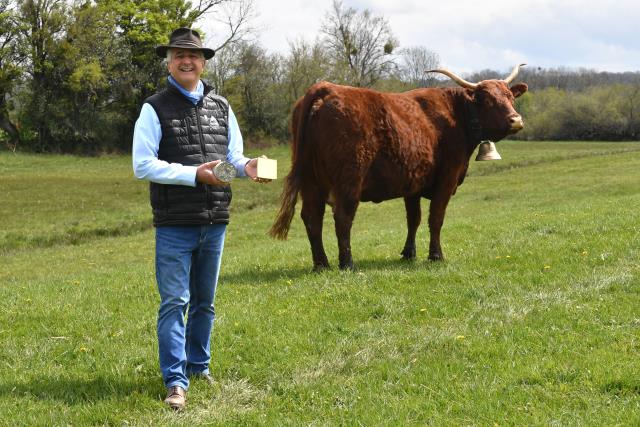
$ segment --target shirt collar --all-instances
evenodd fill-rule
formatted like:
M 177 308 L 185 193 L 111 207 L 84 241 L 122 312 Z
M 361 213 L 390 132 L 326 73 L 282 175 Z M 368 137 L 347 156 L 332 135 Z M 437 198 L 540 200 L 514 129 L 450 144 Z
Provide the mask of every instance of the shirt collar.
M 169 83 L 175 87 L 186 97 L 196 105 L 204 95 L 204 86 L 203 81 L 199 80 L 195 91 L 189 91 L 182 87 L 173 77 L 169 75 L 168 78 Z

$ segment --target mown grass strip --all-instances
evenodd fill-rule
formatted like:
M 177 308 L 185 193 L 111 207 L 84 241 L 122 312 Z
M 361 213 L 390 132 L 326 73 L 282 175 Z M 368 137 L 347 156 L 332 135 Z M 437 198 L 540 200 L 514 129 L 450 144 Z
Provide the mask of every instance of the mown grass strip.
M 0 243 L 0 253 L 6 254 L 12 251 L 23 250 L 31 248 L 45 248 L 60 245 L 76 245 L 98 239 L 110 237 L 126 236 L 144 231 L 152 228 L 152 222 L 150 219 L 146 221 L 139 221 L 125 222 L 109 226 L 100 226 L 93 228 L 88 228 L 80 226 L 74 226 L 66 229 L 59 233 L 51 233 L 43 235 L 32 235 L 26 236 L 16 232 L 7 232 L 3 234 Z
M 0 153 L 0 193 L 6 197 L 1 199 L 0 213 L 5 219 L 4 230 L 0 231 L 0 253 L 43 247 L 71 245 L 107 237 L 124 236 L 148 230 L 151 226 L 146 184 L 135 180 L 130 169 L 130 158 L 113 156 L 103 159 L 75 158 L 71 156 L 40 156 Z M 515 169 L 568 160 L 638 152 L 640 147 L 639 143 L 590 143 L 505 141 L 497 144 L 505 160 L 494 162 L 472 162 L 468 173 L 469 177 L 485 176 Z M 256 187 L 244 180 L 234 182 L 234 200 L 232 204 L 232 214 L 253 210 L 271 215 L 277 204 L 283 180 L 289 169 L 289 146 L 279 146 L 266 150 L 269 157 L 279 159 L 279 180 L 267 186 Z M 58 195 L 47 200 L 52 195 Z
M 545 163 L 549 163 L 586 158 L 607 156 L 619 154 L 640 152 L 640 143 L 637 147 L 608 150 L 596 150 L 585 152 L 554 154 L 547 156 L 538 158 L 509 161 L 504 162 L 498 161 L 491 162 L 490 166 L 482 168 L 473 168 L 468 172 L 467 176 L 485 176 L 519 168 L 529 167 L 539 165 Z

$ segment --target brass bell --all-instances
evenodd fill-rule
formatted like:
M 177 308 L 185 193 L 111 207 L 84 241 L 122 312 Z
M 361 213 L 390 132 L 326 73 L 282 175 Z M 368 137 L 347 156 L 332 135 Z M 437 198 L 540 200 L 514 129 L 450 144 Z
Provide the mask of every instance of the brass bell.
M 475 159 L 476 161 L 497 160 L 501 160 L 501 157 L 497 150 L 496 151 L 495 143 L 491 141 L 482 141 L 479 146 L 478 153 Z

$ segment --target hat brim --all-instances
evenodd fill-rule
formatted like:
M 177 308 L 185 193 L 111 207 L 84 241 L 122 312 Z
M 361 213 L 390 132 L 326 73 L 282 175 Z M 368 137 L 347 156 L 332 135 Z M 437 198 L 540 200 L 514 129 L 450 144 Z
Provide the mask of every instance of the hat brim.
M 166 58 L 167 52 L 170 48 L 200 51 L 203 53 L 204 58 L 208 60 L 215 55 L 215 51 L 212 49 L 202 47 L 202 48 L 179 46 L 181 45 L 158 45 L 155 49 L 157 55 L 161 58 Z

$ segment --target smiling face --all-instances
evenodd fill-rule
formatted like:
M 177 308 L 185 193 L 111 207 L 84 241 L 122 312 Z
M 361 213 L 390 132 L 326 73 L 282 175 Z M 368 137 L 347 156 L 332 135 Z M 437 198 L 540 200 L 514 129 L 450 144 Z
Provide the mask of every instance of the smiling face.
M 188 49 L 172 49 L 169 50 L 170 56 L 167 67 L 170 74 L 182 87 L 190 91 L 195 90 L 203 72 L 206 61 L 201 51 Z

